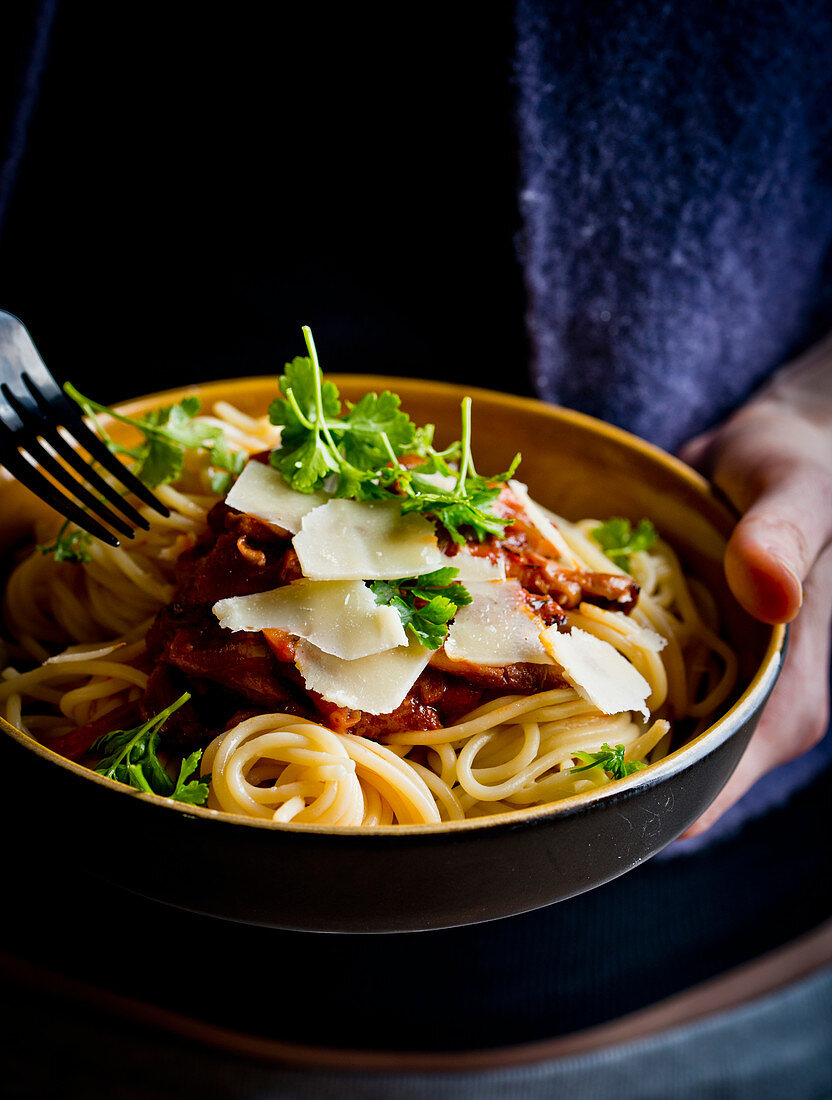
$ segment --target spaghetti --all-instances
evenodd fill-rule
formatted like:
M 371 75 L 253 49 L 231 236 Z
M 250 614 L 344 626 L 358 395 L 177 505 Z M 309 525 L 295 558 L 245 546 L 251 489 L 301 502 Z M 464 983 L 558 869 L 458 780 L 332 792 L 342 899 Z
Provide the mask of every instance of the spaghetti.
M 649 719 L 632 710 L 607 715 L 569 682 L 528 693 L 485 691 L 479 704 L 441 728 L 398 728 L 374 738 L 286 710 L 255 706 L 240 714 L 208 743 L 201 762 L 202 775 L 210 778 L 209 808 L 257 819 L 339 827 L 377 827 L 448 822 L 526 808 L 603 786 L 613 780 L 601 765 L 578 770 L 585 756 L 616 745 L 624 762 L 647 764 L 663 757 L 671 744 L 671 723 L 703 720 L 730 696 L 736 677 L 736 657 L 719 634 L 715 605 L 703 585 L 686 577 L 672 548 L 660 539 L 652 548 L 632 553 L 628 568 L 639 589 L 637 604 L 626 612 L 585 599 L 563 612 L 566 630 L 577 630 L 610 644 L 647 682 Z M 166 519 L 144 509 L 151 528 L 117 549 L 92 541 L 88 561 L 68 563 L 33 550 L 15 567 L 4 592 L 4 617 L 11 644 L 0 687 L 0 707 L 7 722 L 67 755 L 78 730 L 114 730 L 142 705 L 153 671 L 147 648 L 148 632 L 177 594 L 176 563 L 205 537 L 211 511 L 221 499 L 211 491 L 207 463 L 190 460 L 178 482 L 156 490 L 171 512 Z M 579 572 L 627 577 L 590 536 L 598 521 L 571 522 L 545 512 Z M 275 446 L 277 433 L 264 417 L 258 421 L 221 402 L 204 421 L 222 427 L 231 445 L 252 455 Z M 240 553 L 256 554 L 241 535 Z M 177 766 L 175 746 L 169 746 L 171 770 Z

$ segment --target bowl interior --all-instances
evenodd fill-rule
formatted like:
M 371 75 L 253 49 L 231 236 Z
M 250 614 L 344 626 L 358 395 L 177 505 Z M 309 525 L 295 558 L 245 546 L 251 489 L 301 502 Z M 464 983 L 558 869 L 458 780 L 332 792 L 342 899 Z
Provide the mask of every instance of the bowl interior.
M 736 519 L 700 476 L 674 458 L 624 432 L 572 411 L 486 390 L 464 390 L 457 386 L 389 377 L 336 375 L 342 398 L 355 401 L 370 390 L 391 389 L 402 397 L 402 406 L 417 424 L 434 423 L 440 445 L 460 437 L 460 402 L 467 392 L 473 395 L 473 453 L 479 472 L 487 474 L 507 468 L 518 450 L 523 460 L 516 476 L 526 483 L 532 496 L 545 506 L 571 520 L 622 515 L 634 521 L 647 516 L 680 554 L 686 567 L 708 584 L 725 616 L 724 629 L 740 658 L 740 678 L 735 698 L 744 693 L 770 662 L 777 660 L 785 630 L 762 625 L 743 612 L 726 587 L 721 564 L 725 543 Z M 261 417 L 277 392 L 274 378 L 253 378 L 211 383 L 138 398 L 119 406 L 120 411 L 132 416 L 160 404 L 181 400 L 185 394 L 198 393 L 206 411 L 218 400 L 229 401 L 245 413 Z M 36 519 L 55 513 L 0 469 L 0 505 L 4 519 L 0 536 L 0 552 L 9 564 L 13 550 L 29 539 Z M 129 444 L 132 429 L 114 420 L 106 426 L 116 440 Z M 78 767 L 38 745 L 37 752 L 72 770 Z M 647 768 L 627 782 L 649 775 Z

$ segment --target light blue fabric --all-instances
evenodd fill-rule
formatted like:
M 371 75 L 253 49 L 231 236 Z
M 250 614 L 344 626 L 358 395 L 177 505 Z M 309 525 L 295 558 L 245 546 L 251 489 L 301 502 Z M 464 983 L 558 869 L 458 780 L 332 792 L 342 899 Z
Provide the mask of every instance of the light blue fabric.
M 177 1100 L 197 1096 L 202 1100 L 526 1100 L 823 1100 L 832 1096 L 832 971 L 831 967 L 785 989 L 728 1012 L 642 1040 L 593 1053 L 504 1070 L 454 1074 L 390 1073 L 354 1074 L 285 1070 L 186 1043 L 120 1020 L 38 998 L 3 996 L 4 1094 L 10 1099 L 60 1096 L 99 1100 Z M 372 1036 L 372 1020 L 367 1020 L 368 1041 Z M 379 1011 L 388 1011 L 380 995 Z M 292 994 L 275 988 L 277 997 Z

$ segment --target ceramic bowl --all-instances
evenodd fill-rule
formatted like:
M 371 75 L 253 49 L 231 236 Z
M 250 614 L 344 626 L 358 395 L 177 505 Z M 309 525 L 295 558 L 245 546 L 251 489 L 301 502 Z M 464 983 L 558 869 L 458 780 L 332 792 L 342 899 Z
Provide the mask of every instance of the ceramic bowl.
M 475 459 L 480 470 L 504 470 L 517 450 L 524 454 L 520 474 L 536 500 L 567 517 L 649 516 L 692 571 L 713 588 L 725 616 L 725 630 L 741 657 L 737 694 L 708 729 L 657 763 L 607 787 L 545 806 L 454 824 L 354 831 L 256 822 L 141 794 L 68 761 L 4 723 L 0 760 L 23 824 L 32 824 L 31 791 L 36 789 L 38 812 L 55 825 L 43 839 L 81 867 L 135 892 L 186 909 L 228 919 L 288 929 L 352 933 L 426 930 L 491 920 L 548 905 L 593 888 L 632 869 L 673 841 L 710 805 L 733 771 L 754 729 L 779 671 L 786 628 L 762 626 L 745 614 L 727 592 L 721 568 L 723 550 L 736 518 L 701 477 L 672 457 L 622 431 L 572 411 L 490 391 L 473 390 Z M 416 423 L 434 422 L 440 442 L 459 437 L 460 387 L 402 379 L 340 375 L 336 379 L 344 397 L 355 400 L 370 389 L 393 388 Z M 206 408 L 220 398 L 260 416 L 276 393 L 274 379 L 253 377 L 143 397 L 120 407 L 129 414 L 197 392 Z M 3 547 L 19 544 L 45 506 L 0 472 Z M 152 853 L 153 858 L 123 859 L 131 849 Z

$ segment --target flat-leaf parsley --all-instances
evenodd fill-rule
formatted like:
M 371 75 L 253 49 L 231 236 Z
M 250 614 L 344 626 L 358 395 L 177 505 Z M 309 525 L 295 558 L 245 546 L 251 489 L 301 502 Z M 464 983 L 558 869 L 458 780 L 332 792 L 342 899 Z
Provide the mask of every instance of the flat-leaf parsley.
M 369 585 L 377 604 L 394 607 L 399 614 L 403 625 L 428 649 L 437 650 L 443 645 L 448 632 L 448 625 L 460 607 L 471 603 L 472 598 L 466 588 L 454 579 L 460 571 L 452 567 L 445 567 L 417 577 L 386 581 L 381 579 Z
M 239 474 L 247 458 L 245 452 L 230 447 L 221 428 L 195 419 L 201 408 L 200 398 L 192 395 L 175 404 L 152 410 L 140 418 L 128 417 L 82 395 L 69 383 L 65 383 L 64 390 L 93 421 L 101 438 L 113 453 L 126 455 L 134 460 L 132 472 L 151 489 L 176 480 L 182 472 L 186 450 L 199 447 L 209 453 L 209 461 L 215 470 L 211 486 L 216 493 L 226 493 L 235 475 Z M 130 449 L 113 441 L 95 418 L 97 413 L 104 413 L 139 430 L 145 436 L 142 442 Z
M 652 522 L 642 518 L 634 529 L 629 520 L 622 517 L 614 517 L 590 531 L 591 536 L 614 563 L 624 570 L 628 568 L 630 555 L 638 551 L 646 550 L 653 546 L 658 537 Z
M 46 545 L 38 544 L 38 550 L 44 554 L 52 554 L 56 562 L 68 562 L 77 563 L 91 561 L 89 546 L 93 537 L 91 534 L 76 527 L 70 520 L 66 520 L 58 532 L 53 543 Z
M 273 451 L 270 460 L 293 489 L 311 494 L 333 479 L 336 496 L 360 500 L 399 499 L 403 513 L 422 512 L 441 522 L 455 543 L 466 542 L 464 530 L 481 541 L 490 534 L 502 535 L 508 522 L 493 511 L 502 483 L 512 475 L 521 458 L 517 454 L 509 470 L 490 479 L 476 475 L 471 454 L 471 399 L 466 397 L 462 403 L 463 438 L 441 452 L 432 447 L 433 426 L 418 428 L 400 408 L 400 398 L 389 391 L 367 394 L 342 414 L 340 396 L 334 383 L 322 377 L 311 332 L 306 326 L 303 330 L 309 357 L 295 357 L 279 380 L 281 395 L 270 406 L 270 421 L 282 427 L 281 445 Z M 438 484 L 427 479 L 438 473 L 447 484 Z M 459 460 L 458 470 L 448 460 Z M 407 454 L 409 461 L 405 464 L 399 460 Z
M 593 753 L 579 751 L 574 754 L 584 763 L 571 769 L 572 773 L 584 771 L 600 766 L 611 779 L 620 779 L 630 775 L 644 767 L 644 764 L 638 761 L 625 761 L 624 757 L 626 750 L 623 744 L 616 745 L 614 749 L 606 742 L 601 745 L 600 751 Z
M 95 769 L 97 773 L 145 792 L 164 796 L 176 801 L 202 806 L 208 798 L 208 777 L 198 780 L 189 779 L 197 769 L 203 750 L 197 750 L 181 761 L 177 779 L 173 779 L 168 773 L 157 755 L 160 738 L 159 729 L 176 710 L 190 699 L 190 693 L 184 693 L 175 702 L 141 725 L 125 731 L 117 730 L 98 738 L 90 747 L 90 753 L 103 755 Z

